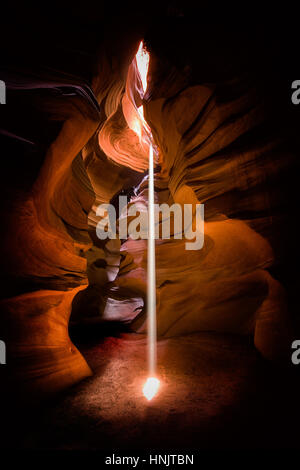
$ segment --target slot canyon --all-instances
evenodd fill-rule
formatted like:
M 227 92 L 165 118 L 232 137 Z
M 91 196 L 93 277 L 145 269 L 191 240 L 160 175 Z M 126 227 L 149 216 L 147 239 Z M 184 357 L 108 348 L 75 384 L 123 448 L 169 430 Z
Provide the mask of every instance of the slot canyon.
M 0 366 L 1 390 L 1 420 L 5 425 L 4 447 L 25 450 L 92 450 L 138 448 L 193 448 L 213 449 L 286 448 L 299 446 L 299 373 L 291 361 L 291 342 L 300 337 L 297 213 L 298 207 L 299 112 L 290 99 L 290 82 L 297 77 L 289 67 L 293 41 L 274 24 L 215 21 L 204 16 L 200 8 L 181 1 L 150 6 L 137 4 L 101 5 L 89 9 L 89 1 L 84 7 L 20 6 L 18 13 L 10 12 L 1 34 L 0 79 L 6 83 L 6 104 L 0 107 L 1 170 L 1 288 L 0 339 L 6 344 L 6 364 Z M 156 239 L 157 374 L 162 384 L 156 397 L 148 403 L 141 392 L 147 373 L 147 239 L 99 239 L 95 230 L 101 218 L 96 211 L 99 204 L 112 204 L 116 210 L 118 227 L 122 218 L 117 203 L 120 195 L 146 213 L 148 205 L 148 166 L 149 144 L 142 137 L 140 106 L 153 138 L 155 203 L 162 204 L 204 204 L 204 246 L 198 250 L 185 250 L 185 239 Z M 150 57 L 147 86 L 144 94 L 136 57 L 141 41 Z

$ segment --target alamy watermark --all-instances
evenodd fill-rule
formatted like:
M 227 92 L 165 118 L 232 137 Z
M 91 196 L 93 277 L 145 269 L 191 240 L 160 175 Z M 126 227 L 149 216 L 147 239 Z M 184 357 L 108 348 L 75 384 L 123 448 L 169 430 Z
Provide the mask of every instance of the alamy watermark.
M 154 204 L 155 224 L 155 239 L 169 239 L 172 237 L 175 239 L 187 239 L 185 246 L 186 250 L 198 250 L 202 248 L 204 243 L 204 204 L 185 204 L 183 205 L 175 203 L 170 206 L 165 203 L 161 204 Z M 119 196 L 119 219 L 117 228 L 116 213 L 115 205 L 109 204 L 103 204 L 99 205 L 96 211 L 96 215 L 101 218 L 96 227 L 96 233 L 99 239 L 103 240 L 108 239 L 125 239 L 130 238 L 134 240 L 143 239 L 148 239 L 148 211 L 140 207 L 138 203 L 132 203 L 128 205 L 126 196 Z
M 0 364 L 6 364 L 6 345 L 4 341 L 0 340 Z
M 4 81 L 0 80 L 0 104 L 6 104 L 6 86 Z
M 300 101 L 300 80 L 294 80 L 291 85 L 292 90 L 294 90 L 291 95 L 291 100 L 294 105 L 299 105 Z
M 291 346 L 295 351 L 292 353 L 291 360 L 294 365 L 299 365 L 300 363 L 300 340 L 294 340 Z

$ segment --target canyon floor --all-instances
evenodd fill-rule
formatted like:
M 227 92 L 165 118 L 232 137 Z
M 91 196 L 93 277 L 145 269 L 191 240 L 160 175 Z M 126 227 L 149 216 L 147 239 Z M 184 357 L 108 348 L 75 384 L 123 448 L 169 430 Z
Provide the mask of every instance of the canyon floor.
M 145 336 L 124 332 L 120 333 L 110 332 L 109 336 L 99 338 L 99 328 L 77 329 L 70 334 L 95 374 L 47 403 L 39 404 L 38 411 L 27 410 L 22 417 L 17 411 L 10 423 L 11 435 L 7 446 L 25 450 L 86 450 L 115 451 L 127 449 L 277 449 L 294 449 L 300 447 L 299 429 L 300 415 L 299 403 L 300 379 L 296 366 L 286 367 L 271 364 L 263 360 L 255 350 L 249 338 L 203 333 L 162 340 L 158 342 L 158 368 L 157 375 L 161 381 L 161 387 L 156 397 L 149 403 L 142 394 L 142 386 L 147 376 L 146 361 L 147 345 Z

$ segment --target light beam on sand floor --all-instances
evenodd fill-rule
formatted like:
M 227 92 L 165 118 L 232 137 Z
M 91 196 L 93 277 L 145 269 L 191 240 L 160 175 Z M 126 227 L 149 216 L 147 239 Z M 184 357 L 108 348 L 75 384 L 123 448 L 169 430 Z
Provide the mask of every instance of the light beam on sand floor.
M 149 401 L 155 396 L 158 390 L 160 383 L 160 382 L 157 378 L 153 377 L 149 377 L 145 383 L 143 389 L 143 393 L 144 395 L 147 399 Z
M 154 199 L 154 174 L 153 151 L 152 145 L 150 143 L 149 152 L 149 171 L 148 194 L 148 245 L 147 268 L 147 293 L 148 337 L 148 362 L 149 376 L 143 388 L 144 396 L 150 401 L 156 394 L 158 390 L 160 381 L 155 376 L 156 371 L 157 339 L 156 308 L 156 281 L 155 258 L 155 222 Z
M 153 398 L 157 392 L 159 387 L 159 380 L 155 377 L 156 369 L 157 332 L 156 317 L 156 282 L 155 259 L 155 223 L 154 200 L 154 171 L 153 148 L 150 141 L 149 150 L 149 171 L 148 194 L 148 245 L 147 268 L 147 297 L 148 333 L 148 364 L 149 376 L 143 388 L 144 395 L 149 401 Z M 136 56 L 136 62 L 140 75 L 144 94 L 147 87 L 147 76 L 149 64 L 149 55 L 143 46 L 143 42 L 141 42 Z M 146 124 L 142 105 L 139 110 L 142 121 Z
M 154 180 L 153 149 L 150 143 L 149 154 L 149 172 L 148 195 L 148 245 L 147 268 L 147 301 L 148 323 L 149 368 L 149 374 L 155 374 L 156 366 L 156 278 L 155 255 L 155 224 L 154 201 Z

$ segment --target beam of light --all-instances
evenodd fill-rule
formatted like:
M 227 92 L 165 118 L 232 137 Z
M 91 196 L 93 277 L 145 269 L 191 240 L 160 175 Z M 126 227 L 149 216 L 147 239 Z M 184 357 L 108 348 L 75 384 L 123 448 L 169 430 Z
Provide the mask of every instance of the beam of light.
M 155 375 L 156 367 L 156 343 L 157 339 L 156 330 L 156 283 L 155 260 L 155 224 L 154 201 L 154 176 L 153 153 L 153 148 L 150 143 L 149 152 L 149 171 L 148 194 L 148 245 L 147 268 L 147 303 L 148 325 L 148 358 L 149 372 L 150 376 Z
M 157 378 L 153 377 L 149 377 L 145 383 L 143 389 L 143 393 L 144 395 L 147 399 L 149 401 L 155 396 L 158 390 L 160 383 L 160 382 Z
M 147 314 L 148 326 L 147 330 L 148 338 L 148 362 L 149 376 L 143 388 L 143 392 L 146 398 L 150 400 L 155 396 L 158 390 L 160 382 L 155 376 L 156 368 L 157 327 L 156 322 L 156 284 L 155 261 L 155 223 L 154 200 L 154 172 L 153 147 L 150 141 L 149 150 L 149 171 L 148 194 L 148 246 L 147 269 Z M 136 56 L 136 61 L 141 80 L 144 94 L 147 88 L 147 77 L 150 58 L 141 41 Z M 139 106 L 138 110 L 142 121 L 145 123 L 143 106 Z

